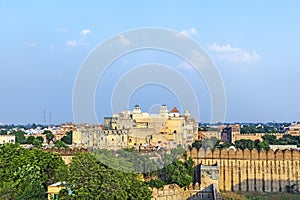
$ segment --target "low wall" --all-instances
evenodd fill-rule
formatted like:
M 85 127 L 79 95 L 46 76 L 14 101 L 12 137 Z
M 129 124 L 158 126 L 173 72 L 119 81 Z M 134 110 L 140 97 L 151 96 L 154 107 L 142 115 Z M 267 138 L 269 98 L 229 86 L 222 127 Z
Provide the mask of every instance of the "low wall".
M 153 188 L 152 191 L 152 196 L 151 200 L 180 200 L 187 199 L 191 196 L 197 193 L 197 191 L 193 190 L 192 187 L 186 188 L 181 188 L 177 185 L 175 184 L 171 184 L 169 185 L 165 185 L 164 187 L 157 189 L 158 188 Z

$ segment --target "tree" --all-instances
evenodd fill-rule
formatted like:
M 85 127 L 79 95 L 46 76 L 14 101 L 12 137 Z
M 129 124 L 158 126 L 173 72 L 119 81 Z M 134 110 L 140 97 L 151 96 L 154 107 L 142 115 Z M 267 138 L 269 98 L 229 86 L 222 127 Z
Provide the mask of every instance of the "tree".
M 217 148 L 220 149 L 229 148 L 229 147 L 233 145 L 234 144 L 226 143 L 227 142 L 219 144 L 218 143 Z
M 267 135 L 264 135 L 262 136 L 263 140 L 269 144 L 273 145 L 278 144 L 278 140 L 277 140 L 275 135 L 265 134 Z
M 37 136 L 36 139 L 42 141 L 40 142 L 44 143 L 44 138 L 41 136 Z
M 258 145 L 257 149 L 259 150 L 263 149 L 267 151 L 268 149 L 269 151 L 270 146 L 269 148 L 269 143 L 266 141 L 262 141 L 264 142 L 259 142 Z
M 13 135 L 14 134 L 16 139 L 16 143 L 25 144 L 26 142 L 25 135 L 24 137 L 25 134 L 26 133 L 20 130 L 16 131 L 13 131 Z
M 56 154 L 52 154 L 48 152 L 44 152 L 40 150 L 34 149 L 30 150 L 22 148 L 17 144 L 5 144 L 0 146 L 0 199 L 26 199 L 41 200 L 45 199 L 45 194 L 47 190 L 47 186 L 53 183 L 58 181 L 62 181 L 66 180 L 68 176 L 68 172 L 67 167 L 60 156 Z
M 27 139 L 27 144 L 33 144 L 33 142 L 35 139 L 35 137 L 31 135 L 31 137 L 30 135 Z
M 185 187 L 189 185 L 193 180 L 194 170 L 193 161 L 191 158 L 187 159 L 186 155 L 186 151 L 181 151 L 185 149 L 179 148 L 175 148 L 177 149 L 172 149 L 170 154 L 166 153 L 163 155 L 163 159 L 164 167 L 163 169 L 159 171 L 158 177 L 166 184 L 171 184 L 175 183 L 181 187 Z M 180 155 L 180 157 L 177 156 Z
M 37 127 L 37 126 L 34 122 L 31 126 L 32 129 L 36 129 Z
M 51 140 L 53 143 L 54 135 L 51 133 L 53 132 L 48 132 L 46 135 L 46 139 L 48 144 L 50 144 Z
M 300 137 L 298 136 L 293 136 L 289 134 L 284 134 L 286 135 L 282 135 L 284 136 L 278 140 L 278 143 L 283 145 L 286 144 L 293 145 L 297 145 L 299 146 Z
M 49 130 L 44 130 L 42 134 L 47 135 L 45 134 L 51 133 L 53 133 Z
M 202 145 L 202 141 L 200 140 L 196 140 L 192 143 L 192 147 L 197 149 L 198 151 L 200 149 Z
M 159 179 L 153 179 L 149 181 L 148 184 L 151 188 L 160 188 L 164 186 L 165 184 L 165 182 L 163 180 Z
M 219 144 L 220 140 L 219 141 L 216 137 L 212 137 L 210 138 L 206 138 L 203 142 L 202 147 L 205 149 L 211 149 L 211 150 L 215 149 L 218 144 Z
M 254 142 L 252 140 L 248 139 L 243 139 L 235 141 L 235 147 L 243 150 L 247 148 L 251 150 L 254 148 Z
M 68 181 L 72 194 L 68 199 L 105 199 L 151 199 L 151 192 L 146 184 L 138 179 L 136 174 L 130 174 L 115 170 L 108 167 L 104 165 L 96 159 L 92 154 L 88 153 L 79 153 L 74 155 L 72 161 L 70 165 L 70 177 Z
M 167 184 L 172 184 L 174 183 L 180 186 L 181 187 L 185 187 L 189 185 L 193 180 L 194 169 L 193 165 L 193 161 L 190 157 L 190 159 L 184 162 L 177 159 L 170 164 L 166 166 L 162 169 L 161 174 L 158 176 Z
M 59 140 L 54 143 L 54 147 L 57 147 L 58 149 L 63 148 L 67 148 L 68 146 L 63 142 Z
M 72 131 L 68 132 L 67 133 L 67 134 L 61 138 L 61 142 L 62 141 L 66 144 L 67 144 L 71 145 L 72 143 Z
M 42 146 L 42 142 L 40 140 L 36 139 L 34 139 L 32 145 L 33 143 L 33 146 L 37 148 L 41 148 Z
M 0 135 L 7 135 L 7 130 L 1 130 L 0 133 Z

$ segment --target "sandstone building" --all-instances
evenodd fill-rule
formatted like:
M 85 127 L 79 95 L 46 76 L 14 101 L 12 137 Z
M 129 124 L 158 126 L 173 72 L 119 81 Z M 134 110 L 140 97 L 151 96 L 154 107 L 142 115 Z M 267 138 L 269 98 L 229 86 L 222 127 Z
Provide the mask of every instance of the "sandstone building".
M 198 122 L 196 119 L 192 118 L 190 112 L 186 111 L 182 116 L 176 107 L 169 111 L 166 105 L 162 105 L 159 114 L 151 114 L 147 112 L 143 112 L 137 104 L 132 111 L 124 111 L 115 114 L 111 117 L 104 117 L 104 126 L 90 125 L 85 125 L 77 126 L 75 131 L 73 133 L 73 144 L 77 146 L 109 148 L 136 147 L 136 148 L 147 145 L 164 147 L 169 148 L 173 148 L 179 145 L 186 147 L 192 144 L 198 132 Z

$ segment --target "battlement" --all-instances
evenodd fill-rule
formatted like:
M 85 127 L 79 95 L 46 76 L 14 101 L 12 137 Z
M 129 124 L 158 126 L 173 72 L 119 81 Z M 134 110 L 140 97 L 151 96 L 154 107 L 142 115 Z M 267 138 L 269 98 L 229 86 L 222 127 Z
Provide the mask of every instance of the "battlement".
M 61 155 L 62 156 L 71 156 L 79 152 L 88 152 L 88 150 L 84 148 L 59 148 L 61 149 L 55 148 L 44 148 L 41 150 L 46 151 L 52 153 L 57 153 Z
M 292 160 L 298 161 L 300 157 L 300 153 L 299 150 L 295 149 L 291 150 L 288 149 L 284 150 L 275 150 L 277 151 L 269 150 L 268 151 L 262 150 L 258 151 L 257 149 L 253 149 L 251 150 L 247 149 L 243 150 L 239 149 L 235 150 L 236 149 L 224 149 L 220 150 L 218 149 L 214 149 L 213 151 L 209 149 L 206 150 L 202 148 L 198 150 L 196 148 L 192 148 L 192 149 L 187 151 L 189 157 L 193 159 L 229 159 L 250 160 L 287 160 L 294 161 Z
M 276 150 L 277 151 L 269 150 L 268 151 L 262 150 L 259 151 L 256 149 L 251 150 L 247 149 L 243 150 L 239 149 L 221 149 L 223 150 L 216 149 L 212 150 L 208 149 L 207 150 L 194 148 L 187 151 L 188 156 L 193 159 L 195 167 L 200 165 L 213 165 L 217 163 L 219 167 L 219 175 L 218 188 L 222 191 L 249 191 L 272 192 L 280 192 L 285 191 L 286 186 L 296 184 L 297 189 L 299 189 L 300 183 L 300 153 L 298 149 Z M 212 179 L 208 179 L 207 184 L 213 181 Z M 203 182 L 198 181 L 202 184 Z

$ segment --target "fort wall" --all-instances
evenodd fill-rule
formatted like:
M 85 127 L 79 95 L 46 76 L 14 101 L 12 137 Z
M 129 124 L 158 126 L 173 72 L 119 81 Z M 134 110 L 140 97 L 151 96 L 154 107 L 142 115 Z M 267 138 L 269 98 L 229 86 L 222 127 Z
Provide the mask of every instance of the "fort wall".
M 190 151 L 188 151 L 188 156 L 194 159 L 195 167 L 201 164 L 204 165 L 213 165 L 217 163 L 219 167 L 219 182 L 218 187 L 220 191 L 249 191 L 272 192 L 278 192 L 285 191 L 286 185 L 291 185 L 296 183 L 298 190 L 300 165 L 300 154 L 298 150 L 279 150 L 275 151 L 271 150 L 267 151 L 262 150 L 258 151 L 255 149 L 251 150 L 247 149 L 243 150 L 225 149 L 220 150 L 218 149 L 205 151 L 204 149 L 198 150 L 194 148 Z M 200 174 L 195 173 L 195 178 L 196 182 L 201 188 L 201 178 L 197 178 Z

